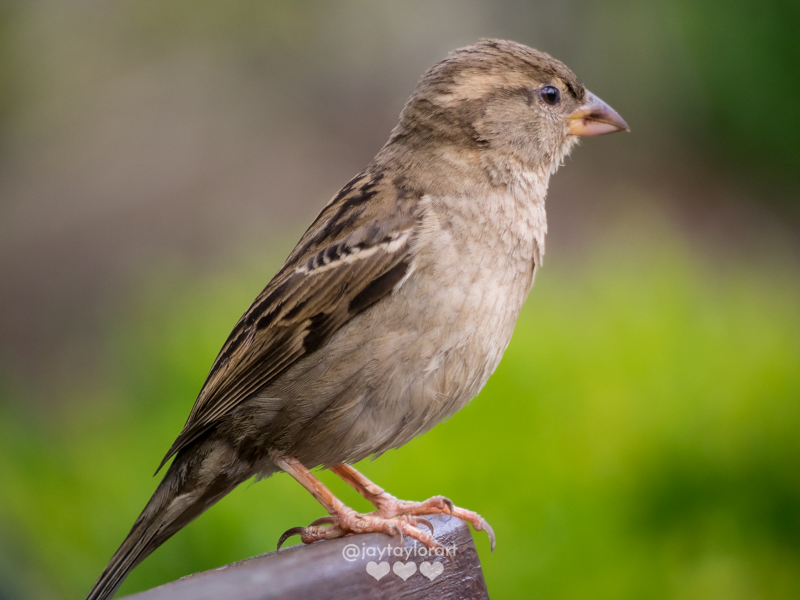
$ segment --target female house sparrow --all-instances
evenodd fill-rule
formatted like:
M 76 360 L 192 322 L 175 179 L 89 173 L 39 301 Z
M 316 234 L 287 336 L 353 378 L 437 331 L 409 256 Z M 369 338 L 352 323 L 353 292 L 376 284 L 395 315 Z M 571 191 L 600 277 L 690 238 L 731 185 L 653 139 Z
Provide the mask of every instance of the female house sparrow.
M 303 528 L 290 529 L 281 539 L 297 533 L 305 543 L 361 532 L 404 533 L 431 547 L 438 546 L 421 514 L 449 512 L 494 535 L 479 514 L 456 507 L 441 495 L 418 503 L 397 500 L 354 470 L 349 464 L 402 445 L 457 412 L 477 394 L 500 361 L 543 256 L 546 229 L 545 198 L 549 179 L 580 137 L 628 130 L 620 116 L 585 88 L 565 65 L 544 53 L 510 41 L 484 40 L 453 52 L 425 74 L 405 106 L 388 141 L 365 170 L 350 181 L 321 212 L 275 276 L 236 325 L 216 360 L 184 427 L 162 463 L 175 456 L 162 482 L 89 594 L 91 600 L 110 598 L 131 569 L 162 543 L 243 481 L 285 471 L 309 490 L 331 515 Z M 308 470 L 319 465 L 334 471 L 377 507 L 374 513 L 357 514 L 332 495 Z

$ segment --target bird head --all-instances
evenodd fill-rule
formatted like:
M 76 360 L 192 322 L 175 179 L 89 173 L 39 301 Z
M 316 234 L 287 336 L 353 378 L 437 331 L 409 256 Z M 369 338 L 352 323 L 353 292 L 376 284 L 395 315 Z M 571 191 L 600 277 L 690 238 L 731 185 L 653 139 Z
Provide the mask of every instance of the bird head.
M 580 137 L 600 135 L 629 129 L 627 124 L 611 107 L 587 90 L 573 72 L 561 62 L 547 54 L 511 41 L 486 39 L 455 51 L 425 73 L 403 110 L 389 143 L 409 145 L 432 158 L 449 157 L 451 162 L 472 162 L 477 159 L 492 179 L 500 183 L 526 173 L 538 174 L 546 180 L 558 167 Z

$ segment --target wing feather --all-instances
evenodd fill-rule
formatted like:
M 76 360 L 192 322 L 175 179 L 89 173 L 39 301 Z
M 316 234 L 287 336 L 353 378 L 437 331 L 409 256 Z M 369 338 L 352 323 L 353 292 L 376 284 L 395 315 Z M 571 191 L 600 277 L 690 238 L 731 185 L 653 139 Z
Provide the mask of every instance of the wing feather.
M 350 182 L 325 208 L 303 237 L 282 268 L 238 322 L 216 359 L 184 427 L 160 465 L 159 469 L 177 452 L 228 415 L 238 406 L 266 386 L 298 360 L 317 350 L 348 321 L 392 291 L 411 269 L 413 237 L 417 226 L 417 198 L 382 181 L 380 176 L 363 174 Z

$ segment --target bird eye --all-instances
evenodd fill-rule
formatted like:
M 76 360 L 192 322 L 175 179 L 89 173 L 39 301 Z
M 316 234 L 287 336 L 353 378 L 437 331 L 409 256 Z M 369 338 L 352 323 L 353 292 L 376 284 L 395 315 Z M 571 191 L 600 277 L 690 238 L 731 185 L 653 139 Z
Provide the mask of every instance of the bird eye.
M 547 85 L 542 87 L 539 94 L 544 103 L 551 106 L 555 106 L 559 103 L 561 99 L 561 95 L 560 90 L 555 86 L 551 85 Z

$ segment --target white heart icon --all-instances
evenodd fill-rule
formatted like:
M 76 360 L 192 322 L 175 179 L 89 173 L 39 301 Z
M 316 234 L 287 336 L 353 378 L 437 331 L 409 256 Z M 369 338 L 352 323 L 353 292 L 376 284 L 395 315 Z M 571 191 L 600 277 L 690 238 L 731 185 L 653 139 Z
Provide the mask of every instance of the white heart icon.
M 371 560 L 366 566 L 366 572 L 377 580 L 379 580 L 387 574 L 390 570 L 388 562 L 384 561 L 379 564 Z
M 421 573 L 432 581 L 438 576 L 442 573 L 444 568 L 442 562 L 436 562 L 432 564 L 426 561 L 423 561 L 420 566 L 419 569 Z
M 402 578 L 405 581 L 417 571 L 417 565 L 412 561 L 405 563 L 398 561 L 394 563 L 392 568 L 395 574 Z

